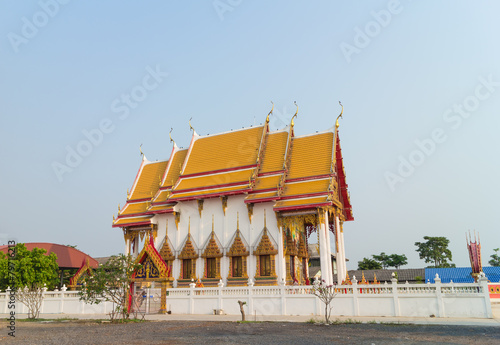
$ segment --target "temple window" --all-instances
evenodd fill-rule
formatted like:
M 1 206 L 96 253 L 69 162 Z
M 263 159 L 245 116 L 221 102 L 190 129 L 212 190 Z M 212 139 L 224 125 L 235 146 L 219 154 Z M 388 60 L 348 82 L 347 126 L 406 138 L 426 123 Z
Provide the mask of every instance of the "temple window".
M 217 274 L 217 259 L 215 258 L 208 258 L 206 259 L 207 263 L 207 278 L 216 278 Z
M 221 278 L 220 270 L 221 260 L 223 253 L 221 249 L 222 247 L 215 233 L 213 222 L 212 225 L 212 232 L 205 245 L 202 256 L 205 261 L 205 267 L 202 282 L 205 287 L 216 286 Z
M 271 276 L 271 256 L 269 255 L 261 255 L 259 256 L 260 264 L 260 275 L 263 276 Z
M 191 279 L 192 275 L 192 259 L 184 259 L 182 262 L 183 267 L 182 274 L 182 278 L 185 279 Z
M 233 257 L 232 258 L 232 277 L 242 277 L 243 268 L 242 257 L 240 256 L 235 256 Z

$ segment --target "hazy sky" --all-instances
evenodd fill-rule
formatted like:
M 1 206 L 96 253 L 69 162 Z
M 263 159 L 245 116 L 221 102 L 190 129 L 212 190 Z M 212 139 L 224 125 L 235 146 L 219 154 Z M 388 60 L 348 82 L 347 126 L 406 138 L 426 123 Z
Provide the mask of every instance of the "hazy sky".
M 179 146 L 187 147 L 190 140 L 189 117 L 198 134 L 212 134 L 263 122 L 274 100 L 275 112 L 270 124 L 274 130 L 286 126 L 294 112 L 293 100 L 301 107 L 295 125 L 297 136 L 331 128 L 340 110 L 339 99 L 346 107 L 339 131 L 355 220 L 344 225 L 348 269 L 356 268 L 358 260 L 381 252 L 407 254 L 410 267 L 424 267 L 413 245 L 427 235 L 448 237 L 456 266 L 469 266 L 464 232 L 476 229 L 481 235 L 484 266 L 500 243 L 498 210 L 499 182 L 500 110 L 500 3 L 492 1 L 371 1 L 367 2 L 331 1 L 256 1 L 224 0 L 191 2 L 179 1 L 24 1 L 0 0 L 0 157 L 1 165 L 0 242 L 12 238 L 24 242 L 42 241 L 73 245 L 93 256 L 107 256 L 124 250 L 122 230 L 111 228 L 112 216 L 124 202 L 140 164 L 139 144 L 150 161 L 168 159 L 172 147 L 168 137 L 169 129 Z

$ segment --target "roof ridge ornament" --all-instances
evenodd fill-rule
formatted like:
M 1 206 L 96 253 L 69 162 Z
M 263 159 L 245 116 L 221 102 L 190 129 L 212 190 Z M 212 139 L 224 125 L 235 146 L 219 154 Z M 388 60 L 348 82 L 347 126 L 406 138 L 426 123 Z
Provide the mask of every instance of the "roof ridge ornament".
M 271 110 L 268 114 L 266 118 L 266 123 L 268 124 L 270 120 L 270 115 L 273 113 L 274 105 L 273 101 L 271 101 L 272 105 L 272 109 Z
M 337 130 L 339 127 L 339 118 L 342 118 L 343 112 L 343 106 L 341 102 L 342 101 L 339 101 L 339 105 L 342 107 L 341 112 L 338 116 L 336 120 L 336 123 L 335 126 Z
M 170 142 L 172 142 L 174 146 L 177 146 L 171 135 L 171 134 L 173 130 L 172 126 L 171 129 L 169 133 Z
M 294 101 L 294 105 L 297 107 L 296 110 L 296 111 L 291 120 L 291 125 L 293 128 L 294 124 L 294 118 L 296 118 L 298 113 L 298 106 L 296 102 L 297 101 Z

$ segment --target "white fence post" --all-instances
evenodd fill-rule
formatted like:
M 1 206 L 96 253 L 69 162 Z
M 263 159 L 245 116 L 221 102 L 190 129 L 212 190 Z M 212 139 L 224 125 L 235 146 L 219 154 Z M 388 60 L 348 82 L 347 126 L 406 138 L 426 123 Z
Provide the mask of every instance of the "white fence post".
M 400 306 L 399 299 L 398 286 L 398 282 L 396 278 L 394 276 L 391 280 L 392 284 L 391 288 L 392 290 L 393 299 L 394 309 L 394 316 L 400 316 Z
M 484 304 L 486 312 L 487 318 L 493 318 L 492 310 L 491 306 L 491 302 L 489 293 L 488 280 L 485 275 L 481 272 L 482 273 L 479 278 L 478 282 L 480 286 L 481 291 L 484 297 Z
M 353 301 L 353 312 L 354 316 L 359 316 L 359 300 L 358 302 L 359 294 L 358 286 L 357 282 L 358 282 L 355 276 L 353 275 L 352 283 Z
M 280 286 L 280 295 L 281 309 L 281 315 L 286 315 L 286 305 L 285 294 L 286 292 L 285 287 L 285 283 L 286 285 L 284 278 L 283 278 L 281 283 Z
M 195 290 L 196 284 L 193 282 L 189 284 L 190 289 L 189 298 L 189 314 L 194 314 L 194 300 Z
M 437 301 L 438 311 L 438 317 L 446 317 L 446 314 L 444 306 L 442 293 L 441 286 L 442 288 L 441 280 L 436 272 L 436 274 L 434 279 L 435 283 L 435 294 Z

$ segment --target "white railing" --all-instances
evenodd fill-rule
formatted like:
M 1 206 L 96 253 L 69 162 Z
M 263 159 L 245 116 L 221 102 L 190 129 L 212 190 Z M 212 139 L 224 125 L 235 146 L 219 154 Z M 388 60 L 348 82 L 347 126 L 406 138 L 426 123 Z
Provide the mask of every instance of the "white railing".
M 400 284 L 394 279 L 390 284 L 358 284 L 354 278 L 352 285 L 338 285 L 330 287 L 336 294 L 333 303 L 333 315 L 358 316 L 402 316 L 425 317 L 432 315 L 439 317 L 468 317 L 491 318 L 492 314 L 487 279 L 482 279 L 477 283 L 452 283 L 442 284 L 438 277 L 433 284 Z M 246 302 L 245 307 L 249 315 L 320 315 L 325 311 L 322 302 L 314 295 L 312 286 L 253 286 L 250 280 L 250 285 L 242 287 L 226 287 L 220 282 L 218 287 L 196 288 L 194 283 L 188 288 L 175 288 L 167 289 L 167 310 L 175 314 L 210 314 L 223 312 L 227 314 L 240 314 L 238 300 Z M 91 305 L 79 300 L 78 291 L 63 291 L 44 291 L 41 313 L 90 314 L 108 314 L 112 309 L 112 303 L 108 302 L 96 305 Z M 10 295 L 9 291 L 0 293 L 0 313 L 7 314 Z M 16 313 L 27 313 L 27 308 L 17 301 Z M 149 294 L 153 293 L 158 297 L 161 293 L 161 289 L 150 289 Z

